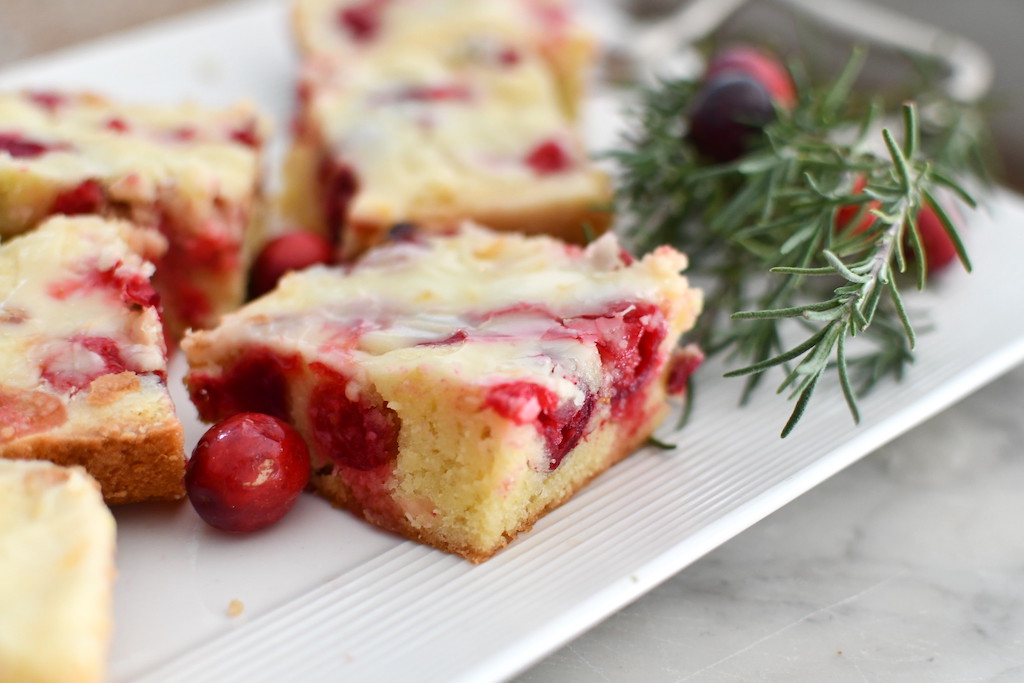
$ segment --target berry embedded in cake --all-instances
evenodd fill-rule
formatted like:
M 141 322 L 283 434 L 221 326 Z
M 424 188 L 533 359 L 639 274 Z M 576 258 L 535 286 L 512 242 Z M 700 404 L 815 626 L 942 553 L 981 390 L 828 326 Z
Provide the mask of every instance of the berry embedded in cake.
M 0 676 L 6 681 L 102 683 L 106 679 L 107 659 L 112 628 L 115 539 L 115 521 L 102 499 L 96 481 L 80 468 L 65 468 L 45 461 L 0 461 L 0 606 Z
M 190 366 L 185 382 L 203 420 L 216 421 L 238 412 L 262 412 L 290 421 L 307 440 L 312 461 L 312 486 L 323 496 L 380 526 L 478 562 L 483 561 L 590 480 L 641 445 L 667 413 L 669 385 L 681 390 L 675 348 L 700 311 L 701 295 L 681 274 L 686 257 L 666 246 L 634 262 L 609 233 L 584 249 L 547 237 L 494 232 L 468 224 L 454 235 L 415 237 L 374 249 L 350 267 L 319 266 L 285 276 L 274 292 L 225 317 L 217 328 L 189 333 L 181 344 Z
M 182 428 L 166 386 L 167 360 L 158 296 L 149 282 L 154 269 L 149 259 L 157 258 L 166 246 L 163 237 L 155 231 L 140 229 L 126 222 L 84 217 L 52 217 L 30 232 L 0 244 L 0 457 L 11 459 L 44 459 L 63 465 L 81 465 L 99 481 L 108 504 L 181 498 L 184 494 L 182 479 L 185 464 Z
M 117 105 L 95 95 L 76 93 L 26 92 L 0 95 L 0 239 L 28 231 L 51 215 L 97 214 L 159 229 L 167 239 L 168 249 L 158 262 L 154 284 L 162 296 L 166 323 L 173 339 L 190 327 L 210 326 L 222 312 L 236 308 L 244 299 L 249 245 L 256 239 L 261 217 L 261 150 L 266 126 L 248 104 L 215 111 L 191 106 L 167 108 Z

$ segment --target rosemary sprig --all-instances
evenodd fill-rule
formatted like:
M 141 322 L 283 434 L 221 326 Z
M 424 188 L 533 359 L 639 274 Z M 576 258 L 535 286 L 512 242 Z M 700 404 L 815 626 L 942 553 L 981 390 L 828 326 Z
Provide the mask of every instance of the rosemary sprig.
M 690 254 L 690 274 L 705 287 L 706 308 L 695 334 L 707 353 L 726 352 L 744 365 L 726 375 L 746 377 L 745 401 L 770 368 L 782 367 L 785 373 L 778 389 L 795 399 L 794 410 L 781 435 L 787 436 L 799 421 L 824 373 L 833 368 L 854 420 L 859 421 L 857 399 L 886 377 L 903 377 L 917 338 L 901 292 L 907 273 L 915 272 L 917 289 L 926 286 L 928 270 L 916 216 L 923 206 L 935 212 L 967 270 L 971 265 L 955 225 L 936 196 L 950 194 L 972 208 L 975 201 L 957 178 L 986 180 L 985 131 L 980 115 L 969 105 L 944 100 L 930 91 L 921 95 L 928 116 L 914 103 L 904 103 L 893 123 L 879 99 L 860 98 L 854 86 L 865 55 L 857 50 L 834 82 L 818 88 L 802 83 L 800 101 L 765 127 L 763 142 L 735 161 L 709 165 L 686 140 L 685 112 L 699 84 L 684 79 L 666 80 L 642 93 L 635 131 L 613 155 L 621 169 L 618 200 L 628 218 L 623 237 L 638 253 L 669 242 Z M 837 214 L 857 206 L 860 213 L 837 228 Z

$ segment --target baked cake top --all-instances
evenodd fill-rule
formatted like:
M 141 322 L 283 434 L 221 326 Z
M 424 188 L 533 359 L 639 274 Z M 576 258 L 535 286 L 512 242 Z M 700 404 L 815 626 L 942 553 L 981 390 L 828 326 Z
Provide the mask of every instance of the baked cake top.
M 454 43 L 499 53 L 505 62 L 515 62 L 530 54 L 540 56 L 555 77 L 565 111 L 574 116 L 577 111 L 589 69 L 596 53 L 596 44 L 589 29 L 582 24 L 568 0 L 296 0 L 294 7 L 293 23 L 298 47 L 308 55 L 321 55 L 344 64 L 350 64 L 368 56 L 406 52 L 422 55 L 437 52 Z
M 222 109 L 206 109 L 192 104 L 170 107 L 116 105 L 97 95 L 32 92 L 0 94 L 0 177 L 23 177 L 27 172 L 66 185 L 90 178 L 116 184 L 107 188 L 113 201 L 153 200 L 159 187 L 172 183 L 183 193 L 210 195 L 212 186 L 218 195 L 229 199 L 250 196 L 260 169 L 258 150 L 267 128 L 248 103 Z M 4 183 L 17 188 L 24 183 Z
M 456 36 L 491 34 L 506 36 L 515 41 L 553 49 L 575 40 L 589 40 L 575 22 L 569 3 L 564 0 L 299 0 L 295 2 L 293 20 L 299 46 L 308 53 L 332 53 L 345 56 L 410 44 L 442 42 Z
M 454 41 L 431 53 L 398 52 L 341 66 L 328 60 L 312 61 L 305 74 L 305 118 L 351 171 L 357 191 L 349 207 L 352 216 L 387 225 L 413 215 L 421 220 L 444 219 L 453 211 L 467 216 L 499 206 L 513 214 L 519 209 L 576 197 L 604 197 L 607 179 L 592 166 L 574 125 L 561 106 L 555 80 L 538 57 L 526 52 L 510 62 L 504 58 L 501 46 Z
M 0 244 L 0 393 L 44 389 L 51 394 L 73 396 L 101 376 L 126 371 L 164 376 L 166 372 L 166 354 L 157 297 L 149 282 L 154 267 L 145 257 L 160 254 L 164 240 L 154 231 L 142 231 L 125 222 L 108 221 L 95 217 L 54 217 L 45 222 L 38 229 Z
M 660 305 L 677 317 L 664 323 L 674 329 L 689 329 L 700 309 L 700 291 L 690 289 L 680 272 L 686 265 L 685 255 L 665 246 L 635 262 L 620 248 L 614 236 L 608 233 L 584 249 L 549 238 L 496 233 L 468 224 L 457 234 L 394 243 L 372 250 L 353 266 L 312 268 L 285 276 L 275 291 L 226 316 L 217 329 L 189 334 L 182 345 L 194 370 L 207 371 L 218 350 L 252 342 L 329 363 L 354 361 L 365 368 L 418 365 L 426 355 L 437 368 L 446 367 L 467 382 L 488 384 L 495 376 L 537 374 L 559 394 L 578 392 L 572 377 L 581 375 L 589 386 L 600 386 L 600 360 L 583 341 L 608 339 L 620 330 L 602 329 L 603 321 L 626 316 L 662 316 Z M 629 344 L 624 337 L 611 343 Z

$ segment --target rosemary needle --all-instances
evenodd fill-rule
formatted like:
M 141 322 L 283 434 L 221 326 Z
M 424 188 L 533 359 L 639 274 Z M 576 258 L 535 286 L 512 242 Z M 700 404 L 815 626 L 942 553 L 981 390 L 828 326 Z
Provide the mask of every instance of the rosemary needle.
M 694 334 L 708 353 L 725 353 L 736 368 L 726 375 L 746 378 L 745 401 L 769 369 L 782 368 L 784 375 L 778 390 L 794 399 L 794 410 L 781 435 L 792 433 L 825 372 L 834 370 L 854 421 L 859 420 L 858 399 L 885 377 L 902 378 L 918 341 L 901 291 L 909 279 L 918 289 L 926 286 L 928 271 L 917 217 L 923 206 L 933 210 L 952 242 L 962 265 L 970 271 L 970 261 L 953 221 L 936 197 L 950 195 L 973 208 L 974 200 L 960 182 L 987 179 L 985 126 L 976 107 L 943 99 L 934 89 L 923 88 L 918 102 L 907 102 L 888 114 L 878 98 L 863 98 L 853 86 L 865 56 L 857 50 L 834 82 L 805 89 L 792 109 L 778 109 L 774 120 L 766 124 L 761 141 L 738 159 L 709 164 L 686 139 L 685 113 L 700 84 L 686 79 L 665 80 L 642 92 L 632 131 L 611 155 L 621 168 L 617 200 L 626 220 L 622 238 L 639 254 L 666 242 L 690 254 L 690 275 L 707 281 L 705 312 Z M 843 223 L 838 216 L 853 211 L 857 215 Z M 879 121 L 894 122 L 879 131 Z

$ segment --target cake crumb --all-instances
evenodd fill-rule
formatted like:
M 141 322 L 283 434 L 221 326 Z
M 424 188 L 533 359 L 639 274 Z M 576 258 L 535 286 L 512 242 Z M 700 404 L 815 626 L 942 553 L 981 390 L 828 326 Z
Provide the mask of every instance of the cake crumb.
M 227 615 L 232 618 L 240 616 L 244 611 L 245 607 L 243 602 L 237 599 L 232 599 L 229 603 L 227 609 Z

